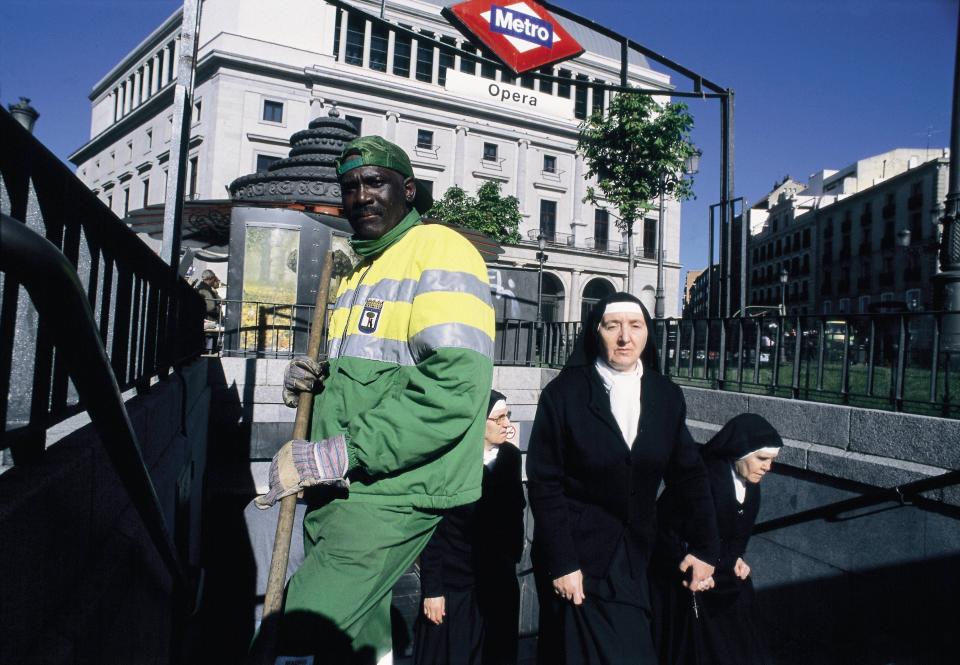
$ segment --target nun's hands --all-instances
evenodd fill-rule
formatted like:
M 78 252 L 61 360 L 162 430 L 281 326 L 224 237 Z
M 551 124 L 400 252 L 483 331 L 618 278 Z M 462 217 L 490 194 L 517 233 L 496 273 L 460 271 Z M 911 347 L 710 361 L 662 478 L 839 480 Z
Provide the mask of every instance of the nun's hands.
M 556 594 L 562 598 L 573 603 L 575 605 L 581 605 L 586 597 L 583 588 L 583 576 L 581 570 L 577 570 L 553 580 L 553 587 Z
M 425 617 L 436 625 L 440 625 L 445 615 L 445 596 L 433 597 L 424 598 L 423 603 L 423 609 Z
M 742 580 L 744 580 L 750 575 L 751 571 L 750 567 L 742 558 L 738 558 L 735 564 L 734 568 L 734 572 L 736 576 Z
M 699 559 L 691 554 L 687 554 L 681 562 L 679 568 L 682 573 L 686 573 L 691 568 L 691 574 L 690 579 L 682 581 L 684 586 L 694 592 L 702 591 L 706 591 L 716 586 L 712 576 L 716 569 L 713 566 Z

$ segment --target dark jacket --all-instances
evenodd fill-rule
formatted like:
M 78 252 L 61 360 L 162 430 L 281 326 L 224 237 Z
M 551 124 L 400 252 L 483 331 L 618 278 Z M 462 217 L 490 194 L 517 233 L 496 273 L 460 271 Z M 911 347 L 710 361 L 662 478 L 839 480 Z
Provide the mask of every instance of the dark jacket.
M 579 569 L 587 576 L 605 578 L 613 554 L 623 537 L 631 560 L 643 566 L 649 561 L 656 534 L 656 496 L 662 479 L 679 494 L 685 513 L 693 517 L 686 535 L 694 555 L 712 564 L 716 559 L 718 546 L 712 499 L 699 452 L 685 425 L 685 403 L 680 388 L 654 370 L 644 372 L 641 386 L 641 419 L 636 441 L 629 449 L 612 414 L 606 389 L 592 364 L 565 368 L 543 391 L 532 431 L 527 462 L 528 489 L 534 520 L 534 555 L 539 574 L 553 579 Z
M 500 573 L 506 568 L 509 572 L 521 558 L 524 534 L 523 520 L 525 504 L 522 487 L 520 450 L 513 445 L 504 443 L 492 468 L 484 467 L 481 498 L 476 503 L 447 510 L 436 530 L 421 555 L 421 587 L 424 598 L 441 596 L 450 590 L 465 590 Z

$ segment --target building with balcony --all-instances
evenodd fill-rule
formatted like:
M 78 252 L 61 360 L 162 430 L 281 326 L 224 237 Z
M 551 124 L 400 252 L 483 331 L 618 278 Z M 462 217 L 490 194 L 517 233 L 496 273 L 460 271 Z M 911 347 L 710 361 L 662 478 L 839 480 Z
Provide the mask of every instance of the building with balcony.
M 900 148 L 857 161 L 841 170 L 825 170 L 812 175 L 807 184 L 786 178 L 749 210 L 751 231 L 748 270 L 750 305 L 780 305 L 780 271 L 788 271 L 785 298 L 788 314 L 841 314 L 864 313 L 881 308 L 885 302 L 915 310 L 933 308 L 931 278 L 936 272 L 938 227 L 946 191 L 949 161 L 945 150 L 910 149 Z
M 556 320 L 578 321 L 584 308 L 609 292 L 627 288 L 626 242 L 615 209 L 582 203 L 588 182 L 584 159 L 576 151 L 578 125 L 591 111 L 603 109 L 610 99 L 598 83 L 620 81 L 620 42 L 561 17 L 557 18 L 586 51 L 583 55 L 542 71 L 564 80 L 556 83 L 475 60 L 482 53 L 441 15 L 442 0 L 386 1 L 384 19 L 380 19 L 380 0 L 283 0 L 264 13 L 262 4 L 248 0 L 207 0 L 203 4 L 186 176 L 186 196 L 208 200 L 225 199 L 226 187 L 239 176 L 263 170 L 288 154 L 290 135 L 334 107 L 364 134 L 380 134 L 407 149 L 417 175 L 439 197 L 453 184 L 471 192 L 488 180 L 500 183 L 503 193 L 517 197 L 523 217 L 520 244 L 509 246 L 491 266 L 491 279 L 508 291 L 510 282 L 536 285 L 538 235 L 546 238 L 549 259 L 544 267 L 544 316 Z M 119 216 L 165 199 L 181 16 L 179 9 L 93 86 L 90 140 L 71 156 L 79 177 Z M 653 310 L 656 279 L 657 218 L 653 211 L 635 224 L 634 292 Z M 668 199 L 664 208 L 665 312 L 678 313 L 680 203 Z M 631 52 L 628 71 L 631 85 L 669 90 L 670 77 L 653 69 L 643 56 Z

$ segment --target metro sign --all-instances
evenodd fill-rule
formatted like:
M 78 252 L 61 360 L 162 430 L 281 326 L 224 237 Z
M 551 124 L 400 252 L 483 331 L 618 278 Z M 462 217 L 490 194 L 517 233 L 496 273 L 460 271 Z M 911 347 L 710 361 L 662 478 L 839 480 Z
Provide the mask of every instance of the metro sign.
M 469 0 L 444 9 L 443 14 L 469 36 L 477 39 L 493 52 L 500 60 L 517 74 L 540 68 L 553 63 L 578 56 L 584 52 L 583 48 L 545 8 L 530 0 L 524 0 L 507 4 L 510 0 Z

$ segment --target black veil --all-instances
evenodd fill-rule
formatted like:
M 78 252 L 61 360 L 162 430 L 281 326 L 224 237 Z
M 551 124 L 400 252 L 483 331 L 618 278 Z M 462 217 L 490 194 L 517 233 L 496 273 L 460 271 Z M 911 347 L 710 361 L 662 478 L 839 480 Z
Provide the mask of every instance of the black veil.
M 607 296 L 596 303 L 590 311 L 581 331 L 574 345 L 573 351 L 566 363 L 565 367 L 593 365 L 602 348 L 599 332 L 599 326 L 604 312 L 608 304 L 618 302 L 632 302 L 640 306 L 648 332 L 646 343 L 640 357 L 644 372 L 650 371 L 660 373 L 659 356 L 656 343 L 656 330 L 648 311 L 641 301 L 636 297 L 624 292 L 618 292 Z

